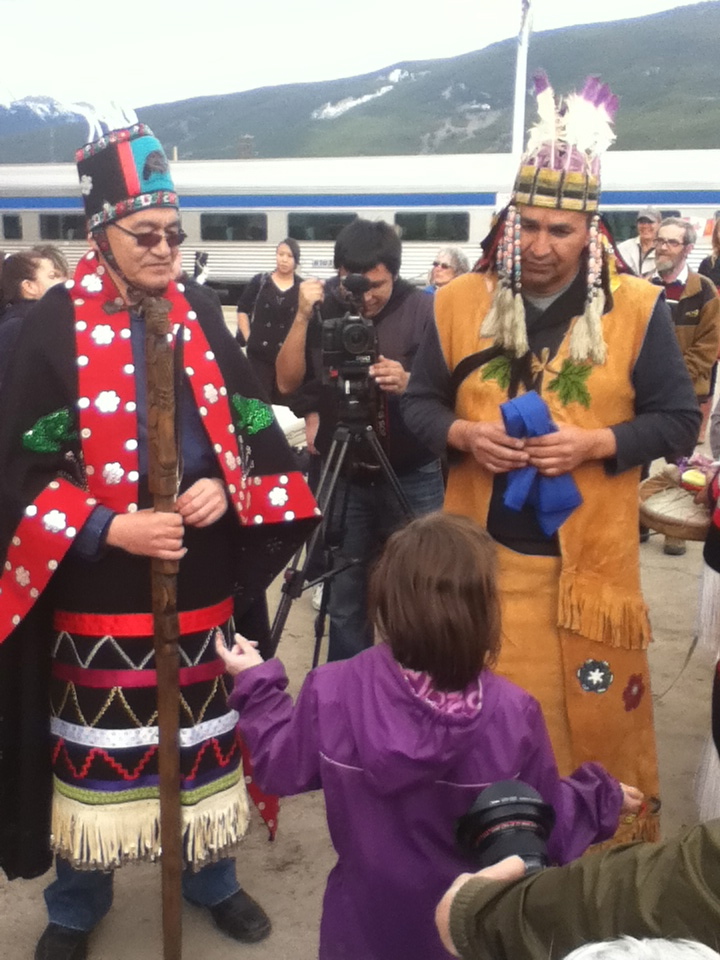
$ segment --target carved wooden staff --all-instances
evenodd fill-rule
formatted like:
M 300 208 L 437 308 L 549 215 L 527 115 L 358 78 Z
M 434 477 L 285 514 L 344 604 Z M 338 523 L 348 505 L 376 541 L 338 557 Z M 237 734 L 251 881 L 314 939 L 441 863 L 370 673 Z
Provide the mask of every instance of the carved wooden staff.
M 164 960 L 180 960 L 182 951 L 181 910 L 181 877 L 183 868 L 181 830 L 179 729 L 179 624 L 177 610 L 177 582 L 178 562 L 152 558 L 151 571 L 154 641 L 158 696 L 160 806 L 163 936 Z M 178 485 L 178 455 L 176 431 L 174 350 L 168 338 L 170 302 L 160 297 L 146 297 L 141 305 L 145 323 L 145 344 L 147 369 L 148 467 L 149 487 L 156 511 L 174 512 Z

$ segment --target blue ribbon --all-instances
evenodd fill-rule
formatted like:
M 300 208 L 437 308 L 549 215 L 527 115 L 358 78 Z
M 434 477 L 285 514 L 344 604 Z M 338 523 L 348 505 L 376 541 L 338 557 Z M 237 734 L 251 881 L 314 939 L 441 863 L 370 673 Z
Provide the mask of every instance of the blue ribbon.
M 527 504 L 535 510 L 538 522 L 545 535 L 549 537 L 555 534 L 559 527 L 583 501 L 571 473 L 549 478 L 540 474 L 536 467 L 529 465 L 514 470 L 509 473 L 504 499 L 505 506 L 518 512 Z M 507 435 L 518 439 L 543 436 L 557 431 L 558 427 L 553 423 L 546 403 L 534 390 L 504 403 L 500 407 Z

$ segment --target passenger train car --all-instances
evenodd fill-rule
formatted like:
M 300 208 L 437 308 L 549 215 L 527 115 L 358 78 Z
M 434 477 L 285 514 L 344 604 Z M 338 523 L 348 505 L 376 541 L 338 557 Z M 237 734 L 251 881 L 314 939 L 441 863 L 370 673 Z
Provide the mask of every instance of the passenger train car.
M 493 214 L 508 198 L 516 163 L 508 154 L 437 156 L 274 159 L 230 161 L 175 161 L 171 167 L 182 206 L 183 226 L 189 236 L 183 251 L 184 269 L 192 270 L 196 250 L 208 253 L 209 279 L 231 303 L 242 285 L 257 272 L 274 268 L 274 246 L 288 235 L 301 243 L 301 274 L 328 277 L 333 273 L 333 242 L 339 230 L 357 215 L 395 224 L 403 239 L 402 276 L 423 284 L 438 246 L 457 243 L 474 262 Z M 688 217 L 698 229 L 699 240 L 691 260 L 693 266 L 708 252 L 714 216 L 720 212 L 720 150 L 680 151 L 609 152 L 604 159 L 602 206 L 618 241 L 633 234 L 636 210 L 651 203 L 665 214 Z M 7 254 L 43 241 L 58 244 L 73 265 L 86 247 L 84 219 L 76 171 L 73 164 L 0 165 L 0 246 Z

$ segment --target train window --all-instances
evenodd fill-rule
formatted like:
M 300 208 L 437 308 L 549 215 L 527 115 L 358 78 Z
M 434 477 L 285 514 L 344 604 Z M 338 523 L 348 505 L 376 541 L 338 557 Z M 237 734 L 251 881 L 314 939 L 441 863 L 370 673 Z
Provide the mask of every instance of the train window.
M 22 240 L 22 225 L 20 215 L 3 215 L 2 219 L 3 227 L 3 238 L 7 240 Z
M 339 232 L 348 224 L 357 218 L 357 214 L 349 212 L 340 212 L 336 213 L 289 213 L 288 218 L 288 237 L 301 241 L 335 241 Z
M 40 214 L 40 237 L 44 240 L 84 240 L 88 234 L 86 220 L 83 215 L 49 214 Z
M 208 241 L 258 242 L 267 240 L 267 216 L 263 214 L 243 214 L 214 213 L 201 215 L 201 239 Z
M 444 242 L 456 243 L 469 241 L 469 213 L 435 212 L 425 213 L 398 213 L 395 217 L 395 223 L 399 230 L 403 242 L 422 241 L 439 243 Z

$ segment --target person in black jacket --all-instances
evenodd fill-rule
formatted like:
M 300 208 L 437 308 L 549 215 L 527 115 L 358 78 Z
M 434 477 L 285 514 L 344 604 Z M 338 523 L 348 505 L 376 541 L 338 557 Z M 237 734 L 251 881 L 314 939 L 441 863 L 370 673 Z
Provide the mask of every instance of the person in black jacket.
M 703 259 L 698 267 L 697 272 L 711 280 L 716 287 L 720 287 L 720 216 L 715 221 L 711 239 L 712 245 L 712 253 Z
M 25 317 L 50 287 L 67 279 L 67 269 L 61 269 L 62 255 L 51 246 L 13 254 L 0 263 L 0 288 L 2 292 L 0 299 L 0 387 L 12 355 L 14 345 Z
M 299 244 L 292 238 L 286 238 L 276 248 L 276 268 L 270 273 L 260 273 L 253 278 L 243 292 L 237 306 L 238 330 L 238 340 L 247 344 L 247 355 L 254 372 L 264 389 L 268 399 L 279 402 L 275 382 L 275 360 L 297 311 L 299 286 L 303 279 L 296 274 L 300 258 Z
M 378 345 L 376 362 L 369 367 L 369 378 L 378 388 L 374 410 L 368 410 L 368 420 L 375 420 L 377 433 L 413 512 L 418 515 L 442 508 L 443 484 L 440 460 L 408 431 L 400 413 L 400 398 L 408 386 L 412 361 L 425 331 L 433 322 L 432 298 L 399 278 L 402 245 L 396 232 L 388 223 L 357 219 L 342 229 L 336 240 L 334 262 L 340 278 L 326 284 L 312 278 L 301 284 L 297 314 L 276 362 L 277 380 L 281 394 L 289 395 L 302 386 L 303 390 L 291 400 L 296 414 L 307 418 L 309 445 L 327 458 L 339 417 L 341 393 L 335 384 L 324 383 L 321 341 L 321 318 L 341 318 L 350 306 L 342 279 L 350 273 L 362 274 L 368 285 L 359 303 L 361 316 L 372 323 Z M 359 560 L 331 580 L 329 660 L 345 659 L 372 645 L 373 633 L 366 615 L 367 575 L 369 565 L 391 533 L 406 517 L 391 487 L 371 457 L 359 456 L 351 474 L 342 478 L 328 522 L 332 526 L 338 521 L 342 535 L 341 558 Z

